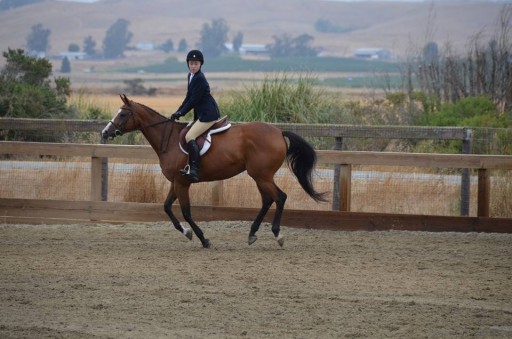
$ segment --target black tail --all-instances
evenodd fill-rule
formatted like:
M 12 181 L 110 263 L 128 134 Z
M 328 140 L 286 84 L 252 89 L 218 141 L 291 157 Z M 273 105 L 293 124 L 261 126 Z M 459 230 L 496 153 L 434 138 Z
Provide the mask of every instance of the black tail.
M 287 161 L 290 168 L 298 180 L 301 186 L 307 194 L 317 202 L 326 202 L 327 200 L 325 197 L 326 193 L 320 193 L 315 191 L 312 184 L 312 172 L 316 163 L 316 153 L 312 146 L 301 137 L 293 132 L 284 131 L 282 135 L 289 139 L 287 155 Z

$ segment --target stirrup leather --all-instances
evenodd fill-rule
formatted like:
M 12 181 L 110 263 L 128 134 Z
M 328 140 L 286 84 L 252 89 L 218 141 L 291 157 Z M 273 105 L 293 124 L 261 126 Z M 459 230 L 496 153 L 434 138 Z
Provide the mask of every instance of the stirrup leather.
M 183 175 L 190 175 L 190 170 L 191 168 L 189 164 L 187 164 L 184 168 L 179 170 L 179 172 Z

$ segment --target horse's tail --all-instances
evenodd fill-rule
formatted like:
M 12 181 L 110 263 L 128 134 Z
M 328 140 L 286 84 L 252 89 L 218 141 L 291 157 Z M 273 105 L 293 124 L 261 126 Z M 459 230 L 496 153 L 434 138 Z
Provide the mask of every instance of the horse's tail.
M 312 146 L 301 137 L 293 132 L 283 131 L 282 134 L 289 140 L 286 158 L 289 167 L 297 178 L 301 186 L 307 194 L 317 202 L 324 202 L 328 200 L 325 197 L 326 193 L 319 193 L 313 188 L 312 179 L 312 172 L 316 163 L 316 153 Z

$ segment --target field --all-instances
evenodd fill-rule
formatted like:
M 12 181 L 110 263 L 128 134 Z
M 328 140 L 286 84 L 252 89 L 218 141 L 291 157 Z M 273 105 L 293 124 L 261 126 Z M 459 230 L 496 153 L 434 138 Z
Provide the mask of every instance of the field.
M 259 241 L 249 247 L 246 242 L 249 226 L 247 222 L 200 223 L 206 235 L 213 243 L 213 249 L 203 250 L 195 238 L 193 243 L 169 227 L 169 223 L 112 225 L 0 225 L 0 337 L 5 338 L 241 338 L 362 338 L 391 337 L 395 338 L 470 337 L 500 338 L 512 336 L 512 234 L 385 232 L 337 232 L 282 228 L 287 241 L 282 249 L 277 245 L 267 224 L 259 231 Z

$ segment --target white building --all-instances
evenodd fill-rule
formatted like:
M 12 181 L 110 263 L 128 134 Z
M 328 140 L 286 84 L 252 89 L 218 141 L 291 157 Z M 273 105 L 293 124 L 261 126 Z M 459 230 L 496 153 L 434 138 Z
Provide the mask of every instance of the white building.
M 356 50 L 354 54 L 354 56 L 358 58 L 375 59 L 390 59 L 391 57 L 391 53 L 389 50 L 382 48 L 361 48 Z

